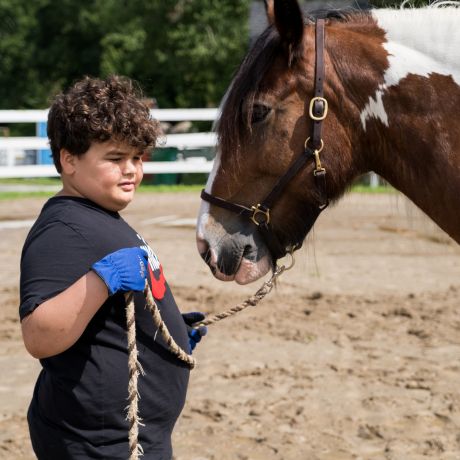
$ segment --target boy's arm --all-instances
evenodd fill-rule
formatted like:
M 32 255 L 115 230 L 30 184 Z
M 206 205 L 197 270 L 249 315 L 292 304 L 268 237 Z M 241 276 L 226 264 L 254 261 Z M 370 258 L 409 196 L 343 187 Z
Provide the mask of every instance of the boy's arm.
M 84 331 L 90 320 L 108 297 L 107 287 L 103 280 L 94 272 L 90 271 L 61 293 L 43 303 L 31 313 L 22 320 L 21 325 L 24 344 L 29 353 L 34 357 L 40 359 L 46 358 L 63 352 L 75 343 Z
M 60 353 L 66 350 L 77 341 L 94 315 L 109 296 L 117 292 L 140 291 L 144 289 L 147 274 L 148 258 L 147 252 L 143 249 L 138 247 L 120 249 L 106 256 L 91 266 L 91 270 L 62 292 L 42 303 L 23 319 L 21 324 L 24 343 L 30 354 L 36 358 L 43 359 Z

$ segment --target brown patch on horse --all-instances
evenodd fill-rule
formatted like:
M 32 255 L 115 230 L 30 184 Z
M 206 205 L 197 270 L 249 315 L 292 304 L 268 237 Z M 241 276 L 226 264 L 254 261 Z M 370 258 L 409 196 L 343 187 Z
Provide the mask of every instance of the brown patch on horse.
M 388 66 L 388 56 L 382 45 L 385 41 L 384 31 L 376 27 L 375 20 L 367 13 L 357 13 L 344 21 L 329 21 L 326 33 L 326 47 L 325 96 L 329 103 L 329 114 L 324 122 L 323 137 L 325 148 L 322 154 L 323 166 L 328 170 L 328 192 L 331 199 L 336 200 L 345 192 L 347 187 L 354 178 L 368 171 L 366 152 L 369 146 L 366 140 L 368 136 L 361 124 L 360 115 L 369 99 L 384 81 L 384 74 Z M 376 143 L 380 143 L 380 136 L 372 138 Z M 310 88 L 305 95 L 308 102 Z
M 385 142 L 368 154 L 368 160 L 373 169 L 413 201 L 453 238 L 460 242 L 460 213 L 452 207 L 460 195 L 460 183 L 459 179 L 460 169 L 460 132 L 458 128 L 458 108 L 460 104 L 460 87 L 451 77 L 433 73 L 428 77 L 410 74 L 394 86 L 390 86 L 382 96 L 388 117 L 388 126 L 381 129 L 385 134 Z

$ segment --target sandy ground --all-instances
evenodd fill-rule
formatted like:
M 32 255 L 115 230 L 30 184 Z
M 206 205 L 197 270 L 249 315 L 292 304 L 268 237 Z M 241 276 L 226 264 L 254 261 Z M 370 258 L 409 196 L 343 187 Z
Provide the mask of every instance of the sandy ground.
M 322 215 L 309 242 L 299 254 L 294 268 L 283 276 L 274 292 L 257 307 L 214 326 L 195 354 L 199 362 L 192 374 L 187 403 L 174 434 L 175 460 L 310 460 L 387 459 L 391 460 L 460 459 L 460 252 L 460 248 L 398 195 L 351 195 Z M 199 204 L 198 193 L 139 195 L 124 216 L 156 249 L 181 309 L 218 312 L 239 303 L 262 283 L 243 287 L 215 280 L 196 252 L 193 227 L 184 220 L 177 225 L 158 222 L 160 216 L 195 217 Z M 23 460 L 34 459 L 28 437 L 25 416 L 39 364 L 27 354 L 22 345 L 17 315 L 20 250 L 28 228 L 0 229 L 1 272 L 0 283 L 0 459 Z M 44 199 L 0 201 L 0 220 L 31 220 L 37 215 Z

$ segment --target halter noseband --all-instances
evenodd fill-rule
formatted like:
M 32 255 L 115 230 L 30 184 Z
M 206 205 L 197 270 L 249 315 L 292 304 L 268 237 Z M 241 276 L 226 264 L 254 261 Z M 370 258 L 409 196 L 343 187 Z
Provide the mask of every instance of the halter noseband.
M 307 226 L 307 234 L 319 215 L 329 204 L 326 189 L 326 169 L 322 167 L 319 155 L 324 145 L 321 137 L 322 123 L 328 113 L 328 104 L 323 94 L 324 70 L 324 18 L 316 20 L 315 47 L 316 55 L 314 97 L 310 100 L 309 111 L 309 116 L 312 122 L 312 129 L 311 136 L 306 139 L 304 146 L 304 150 L 289 168 L 284 175 L 279 178 L 271 192 L 265 198 L 262 202 L 250 207 L 230 202 L 210 194 L 202 189 L 201 198 L 209 203 L 240 215 L 248 217 L 257 226 L 265 241 L 275 262 L 279 258 L 285 255 L 287 251 L 285 247 L 271 229 L 270 224 L 270 209 L 289 183 L 306 164 L 312 158 L 315 162 L 315 168 L 313 172 L 320 199 L 312 214 Z M 290 249 L 291 252 L 301 247 L 303 241 L 296 241 Z

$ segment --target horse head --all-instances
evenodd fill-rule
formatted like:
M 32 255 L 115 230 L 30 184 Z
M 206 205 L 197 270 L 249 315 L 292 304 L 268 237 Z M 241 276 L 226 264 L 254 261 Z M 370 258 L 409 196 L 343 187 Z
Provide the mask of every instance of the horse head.
M 259 38 L 243 61 L 225 97 L 218 126 L 218 153 L 206 187 L 207 194 L 250 208 L 261 203 L 309 142 L 312 121 L 309 115 L 310 103 L 314 93 L 316 56 L 314 23 L 305 23 L 297 1 L 276 1 L 268 4 L 267 12 L 270 25 Z M 312 226 L 324 201 L 315 179 L 314 170 L 318 165 L 313 157 L 294 175 L 269 211 L 269 215 L 264 215 L 265 210 L 256 211 L 254 218 L 208 202 L 203 202 L 198 222 L 197 241 L 199 251 L 218 279 L 233 280 L 242 284 L 254 281 L 268 272 L 279 258 L 294 246 L 299 246 Z M 326 194 L 333 199 L 338 180 L 328 172 L 332 163 L 340 162 L 340 169 L 345 172 L 341 179 L 341 183 L 351 175 L 350 154 L 353 130 L 336 115 L 348 104 L 335 93 L 331 79 L 324 86 L 329 111 L 324 121 L 322 144 L 326 145 L 317 159 L 327 171 Z M 276 242 L 270 245 L 256 221 L 268 219 L 270 227 L 268 232 Z M 340 150 L 340 161 L 332 152 Z M 325 53 L 326 67 L 330 66 Z
M 391 68 L 390 53 L 384 47 L 386 32 L 371 14 L 357 13 L 357 20 L 350 21 L 345 17 L 326 20 L 326 45 L 322 44 L 317 21 L 305 20 L 296 0 L 266 1 L 269 25 L 245 57 L 225 96 L 218 126 L 218 147 L 213 169 L 206 186 L 197 226 L 197 243 L 199 252 L 219 280 L 233 280 L 241 284 L 252 282 L 267 273 L 284 254 L 301 244 L 327 202 L 339 198 L 356 177 L 370 170 L 377 172 L 410 197 L 445 229 L 450 230 L 437 218 L 436 209 L 430 214 L 430 202 L 417 185 L 417 176 L 407 167 L 411 161 L 418 161 L 417 170 L 420 179 L 428 183 L 433 175 L 418 160 L 423 153 L 431 161 L 432 150 L 446 149 L 446 142 L 436 145 L 437 139 L 402 135 L 403 128 L 414 134 L 417 127 L 406 114 L 413 112 L 414 107 L 432 115 L 437 109 L 440 117 L 452 118 L 452 113 L 440 113 L 441 109 L 450 107 L 448 95 L 441 92 L 450 80 L 429 74 L 417 77 L 408 89 L 402 85 L 406 63 L 402 54 L 397 68 Z M 438 92 L 446 104 L 435 104 L 423 99 L 424 91 Z M 427 133 L 435 132 L 439 122 L 426 116 L 422 129 Z M 399 156 L 390 158 L 389 151 L 397 152 Z M 323 80 L 320 69 L 325 71 Z

